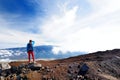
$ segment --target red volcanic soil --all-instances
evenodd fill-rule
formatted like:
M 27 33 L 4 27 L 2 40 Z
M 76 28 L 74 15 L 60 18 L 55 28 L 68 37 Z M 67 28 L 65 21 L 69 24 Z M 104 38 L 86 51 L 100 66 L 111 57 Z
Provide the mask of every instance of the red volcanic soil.
M 24 80 L 120 80 L 120 50 L 118 49 L 113 49 L 115 50 L 99 51 L 94 53 L 90 53 L 85 55 L 75 56 L 77 57 L 72 57 L 64 59 L 54 60 L 46 61 L 40 60 L 35 62 L 38 62 L 35 64 L 40 64 L 43 66 L 39 69 L 41 70 L 29 70 L 28 73 L 20 74 L 20 76 L 25 76 L 28 78 Z M 80 69 L 83 64 L 87 64 L 87 65 L 89 68 L 88 72 L 83 76 L 79 75 L 78 74 Z M 22 64 L 29 64 L 25 61 L 18 61 L 9 63 L 11 66 L 15 66 L 17 67 Z

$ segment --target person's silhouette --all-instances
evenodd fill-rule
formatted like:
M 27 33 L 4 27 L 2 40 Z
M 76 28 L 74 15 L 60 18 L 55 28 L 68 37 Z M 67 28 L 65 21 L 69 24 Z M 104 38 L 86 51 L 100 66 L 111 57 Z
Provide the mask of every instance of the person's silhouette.
M 27 50 L 29 63 L 31 62 L 30 59 L 31 54 L 32 56 L 33 62 L 35 62 L 34 53 L 33 46 L 35 42 L 31 40 L 29 40 L 29 43 L 27 45 Z

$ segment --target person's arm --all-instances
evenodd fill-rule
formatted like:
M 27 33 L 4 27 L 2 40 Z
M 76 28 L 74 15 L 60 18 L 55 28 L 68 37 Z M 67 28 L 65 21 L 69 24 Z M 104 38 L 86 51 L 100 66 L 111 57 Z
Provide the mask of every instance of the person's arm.
M 32 41 L 32 45 L 36 44 L 35 43 L 35 41 Z

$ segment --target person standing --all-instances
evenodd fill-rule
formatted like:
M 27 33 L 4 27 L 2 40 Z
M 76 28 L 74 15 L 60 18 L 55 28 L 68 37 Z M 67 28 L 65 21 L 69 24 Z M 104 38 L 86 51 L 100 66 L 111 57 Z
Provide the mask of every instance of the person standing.
M 27 45 L 27 50 L 29 63 L 31 62 L 30 58 L 32 55 L 33 62 L 35 62 L 34 52 L 33 47 L 33 46 L 35 42 L 31 40 L 29 40 L 29 43 Z

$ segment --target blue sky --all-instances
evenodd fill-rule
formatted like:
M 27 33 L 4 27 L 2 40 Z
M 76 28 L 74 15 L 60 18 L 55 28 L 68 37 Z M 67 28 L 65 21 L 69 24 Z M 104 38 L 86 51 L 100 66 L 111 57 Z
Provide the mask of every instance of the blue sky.
M 120 48 L 120 40 L 119 36 L 120 32 L 120 2 L 119 0 L 71 0 L 0 0 L 0 33 L 1 31 L 0 38 L 0 44 L 1 42 L 0 48 L 18 47 L 25 46 L 29 39 L 33 39 L 36 43 L 35 45 L 53 45 L 58 46 L 60 47 L 55 47 L 53 51 L 57 52 L 56 53 L 60 50 L 64 52 L 69 51 L 78 51 L 93 52 L 103 50 L 116 48 Z

